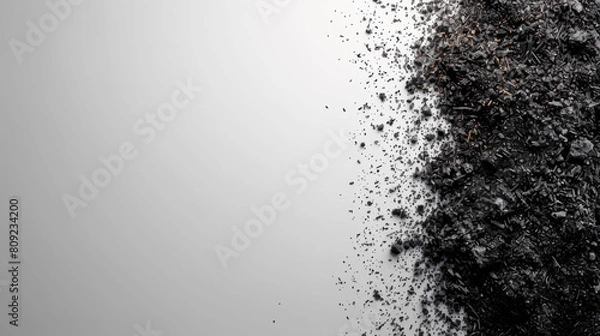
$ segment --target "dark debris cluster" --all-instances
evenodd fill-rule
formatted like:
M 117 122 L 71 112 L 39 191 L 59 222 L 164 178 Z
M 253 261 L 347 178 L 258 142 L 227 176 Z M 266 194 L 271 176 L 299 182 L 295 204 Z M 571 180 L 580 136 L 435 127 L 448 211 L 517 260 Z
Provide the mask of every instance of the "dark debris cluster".
M 443 302 L 455 311 L 465 311 L 468 335 L 529 335 L 600 335 L 600 222 L 600 106 L 600 0 L 461 0 L 455 8 L 441 2 L 421 3 L 423 8 L 447 13 L 434 21 L 432 32 L 414 47 L 417 54 L 414 64 L 416 74 L 408 83 L 409 92 L 431 92 L 438 96 L 437 107 L 450 126 L 449 134 L 453 141 L 443 144 L 441 153 L 430 160 L 419 174 L 439 197 L 440 201 L 433 213 L 423 222 L 423 261 L 430 266 L 441 265 L 434 303 Z M 402 249 L 395 244 L 392 251 L 399 254 Z

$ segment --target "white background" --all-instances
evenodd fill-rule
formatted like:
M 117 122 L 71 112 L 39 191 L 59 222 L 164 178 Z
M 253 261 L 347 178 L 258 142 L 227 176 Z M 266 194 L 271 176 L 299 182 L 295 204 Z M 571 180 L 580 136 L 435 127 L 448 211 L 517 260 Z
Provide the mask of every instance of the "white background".
M 3 165 L 0 180 L 0 201 L 8 208 L 8 197 L 17 196 L 21 199 L 21 328 L 10 327 L 5 312 L 9 297 L 6 272 L 0 273 L 1 335 L 141 335 L 135 325 L 146 326 L 147 321 L 164 336 L 191 335 L 336 335 L 347 322 L 338 303 L 347 299 L 335 286 L 336 278 L 344 269 L 340 261 L 351 252 L 349 237 L 359 230 L 347 210 L 351 209 L 354 190 L 347 184 L 359 174 L 351 145 L 299 196 L 285 180 L 285 175 L 323 150 L 329 132 L 352 131 L 357 127 L 357 107 L 369 94 L 355 81 L 365 74 L 348 62 L 355 46 L 341 43 L 345 23 L 334 10 L 354 11 L 352 2 L 337 0 L 307 1 L 293 0 L 265 21 L 256 8 L 257 1 L 194 1 L 88 0 L 72 10 L 33 52 L 24 54 L 20 65 L 9 44 L 13 38 L 25 43 L 28 19 L 37 24 L 40 17 L 50 11 L 44 1 L 2 1 L 0 24 L 0 70 L 2 74 L 0 140 Z M 228 244 L 234 227 L 252 218 L 251 206 L 266 204 L 277 191 L 290 195 L 291 206 L 225 270 L 214 252 L 216 244 Z M 78 208 L 73 219 L 61 199 L 66 193 L 77 197 L 80 174 L 89 177 L 101 166 L 98 156 L 118 153 L 119 146 L 129 140 L 140 152 L 85 208 Z M 147 146 L 131 129 L 137 120 L 169 100 L 178 80 L 190 78 L 206 89 Z M 8 261 L 7 227 L 0 230 L 0 262 Z

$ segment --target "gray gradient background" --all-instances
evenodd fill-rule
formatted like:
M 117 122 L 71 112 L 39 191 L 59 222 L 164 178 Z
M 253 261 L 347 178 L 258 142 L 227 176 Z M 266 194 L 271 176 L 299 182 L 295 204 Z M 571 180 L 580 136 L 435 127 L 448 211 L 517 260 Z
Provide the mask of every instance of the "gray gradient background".
M 0 213 L 7 224 L 8 198 L 15 195 L 21 199 L 21 328 L 9 327 L 6 313 L 9 291 L 0 286 L 0 335 L 40 335 L 143 336 L 135 326 L 148 323 L 164 336 L 197 335 L 336 335 L 346 322 L 338 303 L 344 299 L 332 276 L 343 271 L 341 261 L 351 250 L 348 237 L 358 230 L 347 211 L 352 205 L 352 191 L 347 184 L 359 173 L 350 148 L 298 196 L 284 180 L 287 173 L 322 150 L 328 131 L 351 130 L 357 126 L 354 103 L 369 94 L 348 80 L 364 76 L 357 67 L 337 58 L 350 59 L 353 46 L 340 43 L 341 22 L 330 23 L 336 9 L 352 10 L 352 4 L 343 0 L 292 0 L 266 23 L 255 9 L 256 1 L 124 0 L 84 1 L 19 65 L 8 44 L 11 39 L 25 40 L 26 22 L 49 12 L 44 1 L 3 1 L 0 6 L 0 70 L 2 75 L 0 145 L 3 161 L 0 188 Z M 292 206 L 225 270 L 214 253 L 214 245 L 229 243 L 232 225 L 240 225 L 252 217 L 251 206 L 265 204 L 278 191 L 289 193 Z M 101 165 L 97 157 L 116 153 L 124 141 L 132 141 L 140 153 L 86 208 L 77 210 L 77 216 L 71 219 L 61 198 L 66 192 L 76 196 L 80 175 L 88 176 Z M 132 132 L 132 125 L 143 115 L 168 101 L 177 81 L 191 77 L 206 89 L 147 146 Z M 8 261 L 7 227 L 0 227 L 0 264 Z M 9 278 L 2 266 L 0 285 Z

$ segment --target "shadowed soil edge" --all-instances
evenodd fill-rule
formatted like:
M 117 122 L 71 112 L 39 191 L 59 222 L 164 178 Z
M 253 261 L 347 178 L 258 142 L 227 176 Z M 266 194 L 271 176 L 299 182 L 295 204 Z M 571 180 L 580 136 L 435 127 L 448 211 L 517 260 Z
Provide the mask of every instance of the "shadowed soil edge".
M 452 143 L 444 144 L 441 153 L 430 161 L 419 175 L 440 197 L 440 204 L 423 223 L 424 235 L 420 237 L 425 264 L 441 266 L 434 303 L 445 303 L 454 311 L 465 311 L 468 335 L 600 335 L 600 211 L 598 192 L 600 179 L 600 0 L 564 1 L 462 0 L 453 9 L 448 3 L 436 2 L 421 3 L 422 13 L 443 13 L 420 45 L 416 45 L 415 76 L 408 83 L 409 92 L 426 91 L 434 94 L 441 113 L 451 126 Z

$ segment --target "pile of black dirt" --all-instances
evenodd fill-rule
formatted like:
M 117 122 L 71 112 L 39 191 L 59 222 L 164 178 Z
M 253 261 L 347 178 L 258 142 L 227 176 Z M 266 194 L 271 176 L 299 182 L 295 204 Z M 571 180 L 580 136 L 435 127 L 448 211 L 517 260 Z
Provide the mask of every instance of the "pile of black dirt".
M 433 92 L 438 98 L 437 105 L 442 115 L 449 123 L 452 143 L 443 144 L 442 153 L 431 159 L 419 176 L 439 195 L 440 203 L 423 224 L 422 245 L 424 260 L 429 266 L 440 266 L 440 276 L 435 293 L 435 302 L 448 304 L 452 311 L 464 311 L 468 335 L 600 335 L 600 222 L 600 99 L 600 0 L 462 0 L 455 6 L 442 2 L 423 3 L 425 12 L 438 12 L 448 8 L 448 13 L 437 19 L 429 36 L 416 46 L 415 76 L 408 82 L 410 92 Z

